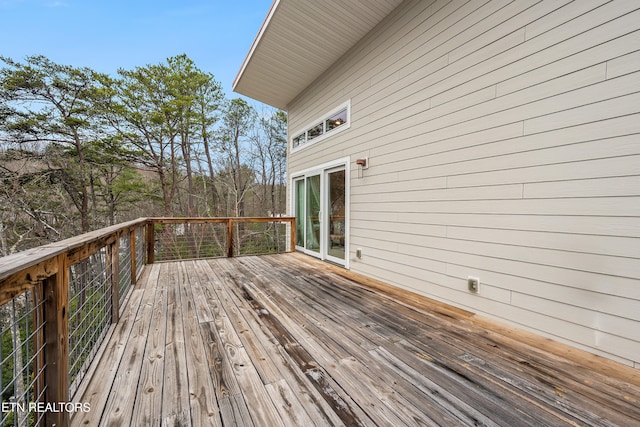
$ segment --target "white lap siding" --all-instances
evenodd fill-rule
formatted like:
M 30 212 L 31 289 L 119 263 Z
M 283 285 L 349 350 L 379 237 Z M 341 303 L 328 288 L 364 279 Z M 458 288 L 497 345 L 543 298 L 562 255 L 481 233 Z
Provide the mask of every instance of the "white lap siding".
M 351 128 L 290 154 L 288 170 L 292 173 L 347 156 L 351 156 L 351 233 L 349 253 L 351 269 L 454 305 L 516 325 L 633 366 L 640 367 L 640 1 L 420 1 L 406 1 L 288 106 L 290 135 L 347 100 L 351 101 Z M 480 294 L 468 292 L 466 277 L 480 277 Z M 369 168 L 359 172 L 355 159 L 369 158 Z M 356 248 L 362 248 L 362 259 L 355 258 Z

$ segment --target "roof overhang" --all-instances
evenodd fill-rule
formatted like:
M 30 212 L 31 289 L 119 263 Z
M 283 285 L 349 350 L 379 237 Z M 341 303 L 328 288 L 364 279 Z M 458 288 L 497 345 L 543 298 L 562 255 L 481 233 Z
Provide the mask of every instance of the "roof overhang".
M 286 109 L 290 102 L 342 56 L 400 4 L 403 0 L 373 0 L 369 1 L 357 0 L 275 0 L 233 83 L 233 91 L 281 109 Z

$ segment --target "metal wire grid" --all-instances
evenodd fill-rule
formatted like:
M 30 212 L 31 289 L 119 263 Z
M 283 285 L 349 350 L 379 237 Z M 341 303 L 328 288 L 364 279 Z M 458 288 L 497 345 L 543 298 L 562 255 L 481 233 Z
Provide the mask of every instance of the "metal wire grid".
M 234 226 L 234 256 L 245 255 L 254 255 L 286 252 L 287 248 L 288 238 L 289 234 L 287 232 L 290 223 L 284 222 L 262 222 L 258 223 L 248 222 L 236 223 Z
M 195 223 L 191 224 L 181 223 L 176 224 L 157 224 L 155 230 L 155 238 L 156 260 L 161 261 L 221 257 L 226 256 L 227 223 Z
M 5 426 L 27 426 L 38 425 L 44 416 L 44 412 L 37 412 L 30 407 L 30 403 L 44 401 L 45 386 L 44 377 L 44 364 L 43 313 L 44 299 L 40 297 L 41 284 L 34 288 L 14 298 L 8 303 L 0 307 L 0 365 L 1 369 L 0 382 L 0 388 L 2 396 L 2 412 L 0 412 L 0 425 Z
M 145 228 L 143 226 L 136 228 L 136 244 L 135 242 L 136 250 L 136 255 L 135 253 L 136 261 L 136 277 L 140 277 L 139 276 L 144 268 L 145 256 L 145 244 L 146 240 L 145 235 Z
M 131 258 L 131 243 L 129 233 L 119 238 L 119 306 L 122 311 L 123 307 L 123 303 L 132 285 Z
M 69 298 L 69 379 L 70 385 L 69 396 L 73 395 L 84 376 L 108 330 L 111 322 L 111 290 L 110 286 L 111 278 L 109 271 L 106 267 L 106 247 L 85 260 L 70 267 Z

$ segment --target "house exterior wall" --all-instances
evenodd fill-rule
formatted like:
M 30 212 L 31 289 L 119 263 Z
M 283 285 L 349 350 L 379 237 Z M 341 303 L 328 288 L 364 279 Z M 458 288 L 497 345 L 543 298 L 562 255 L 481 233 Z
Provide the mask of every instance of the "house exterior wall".
M 640 366 L 640 3 L 635 0 L 533 1 L 441 1 L 407 0 L 289 105 L 289 137 L 336 106 L 351 100 L 351 128 L 289 154 L 289 175 L 338 158 L 350 157 L 350 266 L 352 270 L 483 315 L 498 319 L 635 367 Z M 480 294 L 467 291 L 467 276 L 480 278 Z M 359 172 L 355 159 L 368 156 L 370 168 Z M 362 249 L 362 259 L 355 258 L 356 247 Z

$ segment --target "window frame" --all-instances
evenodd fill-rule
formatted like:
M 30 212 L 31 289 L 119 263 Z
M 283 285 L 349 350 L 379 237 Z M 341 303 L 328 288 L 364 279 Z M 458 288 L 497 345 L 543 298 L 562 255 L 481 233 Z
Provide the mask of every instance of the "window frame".
M 351 122 L 351 101 L 350 99 L 324 114 L 318 119 L 311 121 L 302 127 L 303 131 L 299 131 L 293 132 L 289 142 L 292 153 L 296 152 L 343 131 L 350 128 Z M 346 111 L 346 122 L 332 129 L 327 130 L 327 121 L 342 111 Z M 318 127 L 322 125 L 322 132 L 315 136 L 309 138 L 309 132 Z

